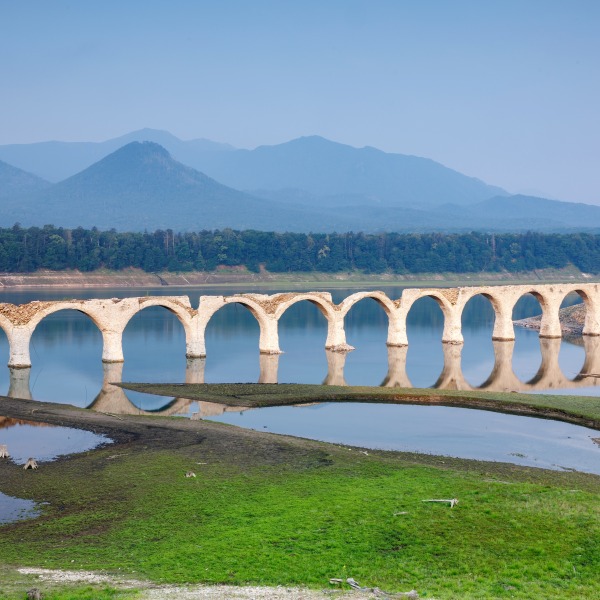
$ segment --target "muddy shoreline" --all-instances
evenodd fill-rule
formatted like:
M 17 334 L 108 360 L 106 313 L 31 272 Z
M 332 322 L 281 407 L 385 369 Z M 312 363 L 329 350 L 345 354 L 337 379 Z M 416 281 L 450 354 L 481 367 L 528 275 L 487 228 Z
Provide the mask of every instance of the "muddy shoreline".
M 252 408 L 308 404 L 318 402 L 347 402 L 431 405 L 484 410 L 495 412 L 557 420 L 600 430 L 600 418 L 588 417 L 556 408 L 546 407 L 511 401 L 510 394 L 501 394 L 506 397 L 501 400 L 485 398 L 475 394 L 470 395 L 466 393 L 455 395 L 424 392 L 418 393 L 396 389 L 347 386 L 329 386 L 305 384 L 168 384 L 121 383 L 115 384 L 124 389 L 168 397 L 178 397 L 192 400 L 221 403 L 231 407 L 248 407 Z

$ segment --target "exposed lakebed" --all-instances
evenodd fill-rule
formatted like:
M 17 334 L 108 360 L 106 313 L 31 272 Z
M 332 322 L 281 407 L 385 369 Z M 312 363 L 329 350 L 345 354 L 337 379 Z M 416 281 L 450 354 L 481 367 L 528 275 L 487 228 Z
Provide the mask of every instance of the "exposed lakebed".
M 25 464 L 30 457 L 34 458 L 37 462 L 50 461 L 55 459 L 59 456 L 90 450 L 112 441 L 108 437 L 85 430 L 49 425 L 42 423 L 28 422 L 0 417 L 0 446 L 5 445 L 10 456 L 1 460 L 11 460 L 19 465 Z M 0 524 L 36 517 L 39 511 L 35 502 L 6 495 L 0 492 Z
M 140 414 L 163 413 L 167 410 L 171 416 L 211 420 L 251 429 L 370 449 L 390 450 L 450 456 L 458 458 L 506 462 L 519 465 L 562 470 L 576 470 L 600 475 L 600 432 L 594 429 L 551 419 L 469 408 L 414 404 L 397 404 L 370 402 L 314 402 L 289 406 L 275 406 L 256 408 L 249 406 L 234 406 L 213 402 L 183 398 L 171 398 L 127 390 Z

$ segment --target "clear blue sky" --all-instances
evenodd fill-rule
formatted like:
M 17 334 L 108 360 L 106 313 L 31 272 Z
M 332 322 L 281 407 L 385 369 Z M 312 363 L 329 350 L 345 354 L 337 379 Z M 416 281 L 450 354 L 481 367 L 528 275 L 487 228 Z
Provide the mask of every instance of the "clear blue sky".
M 248 148 L 314 134 L 355 146 L 371 145 L 387 151 L 424 156 L 512 191 L 535 192 L 556 198 L 600 204 L 600 0 L 208 0 L 104 0 L 97 2 L 70 0 L 0 0 L 0 144 L 51 140 L 103 140 L 144 127 L 164 129 L 184 139 L 202 137 Z

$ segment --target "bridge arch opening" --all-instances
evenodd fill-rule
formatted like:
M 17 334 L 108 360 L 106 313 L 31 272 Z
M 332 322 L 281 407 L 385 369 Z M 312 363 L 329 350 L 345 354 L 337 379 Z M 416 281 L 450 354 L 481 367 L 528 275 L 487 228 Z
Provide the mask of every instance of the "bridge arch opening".
M 477 387 L 489 381 L 490 376 L 494 369 L 495 360 L 493 334 L 497 310 L 494 305 L 496 300 L 488 294 L 483 293 L 472 296 L 465 304 L 461 315 L 461 329 L 464 340 L 464 344 L 462 352 L 462 371 L 466 382 L 473 387 Z
M 205 332 L 206 353 L 205 378 L 207 383 L 257 382 L 260 374 L 260 355 L 259 350 L 260 328 L 255 309 L 243 302 L 232 302 L 226 304 L 213 314 L 207 324 Z
M 123 379 L 129 381 L 168 382 L 181 382 L 185 381 L 186 349 L 186 341 L 185 328 L 180 318 L 172 308 L 167 305 L 149 305 L 140 305 L 140 310 L 131 317 L 123 330 L 122 339 L 123 355 L 125 360 L 123 370 Z M 127 396 L 135 403 L 141 398 L 128 391 Z
M 287 306 L 278 320 L 279 343 L 281 350 L 285 353 L 279 358 L 278 373 L 278 383 L 305 383 L 320 384 L 326 377 L 328 366 L 325 347 L 328 333 L 328 322 L 323 306 L 308 298 L 304 298 Z
M 559 357 L 559 364 L 562 372 L 567 379 L 572 381 L 589 370 L 585 362 L 593 361 L 593 356 L 587 356 L 582 334 L 591 302 L 584 290 L 576 290 L 564 296 L 560 306 L 561 323 L 563 334 Z
M 386 344 L 388 336 L 389 320 L 387 307 L 378 298 L 366 295 L 351 305 L 345 317 L 345 327 L 347 343 L 356 349 L 348 354 L 346 360 L 345 377 L 348 385 L 379 385 L 386 377 L 388 361 L 388 349 Z
M 442 341 L 445 319 L 441 306 L 441 301 L 437 298 L 430 296 L 423 296 L 412 304 L 407 315 L 406 323 L 408 343 L 408 350 L 406 358 L 406 369 L 408 377 L 414 386 L 423 388 L 434 386 L 444 368 L 444 358 Z
M 519 381 L 524 383 L 534 381 L 538 378 L 542 364 L 542 347 L 540 343 L 538 323 L 537 328 L 518 326 L 514 326 L 515 338 L 515 343 L 513 355 L 513 371 Z M 512 318 L 515 323 L 527 319 L 533 318 L 540 322 L 545 304 L 545 299 L 538 293 L 534 291 L 522 294 L 513 307 Z
M 44 315 L 36 325 L 30 340 L 30 354 L 32 361 L 30 376 L 30 390 L 33 398 L 46 401 L 66 403 L 82 407 L 88 406 L 102 386 L 103 377 L 102 364 L 103 341 L 101 332 L 92 316 L 75 308 L 64 308 Z

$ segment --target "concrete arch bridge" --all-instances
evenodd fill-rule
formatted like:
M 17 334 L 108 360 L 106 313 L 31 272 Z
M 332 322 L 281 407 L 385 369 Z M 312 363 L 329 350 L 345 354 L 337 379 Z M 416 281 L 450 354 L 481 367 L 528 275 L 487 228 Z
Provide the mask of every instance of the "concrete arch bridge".
M 172 312 L 182 324 L 186 339 L 186 357 L 191 358 L 206 357 L 205 332 L 210 319 L 222 308 L 231 304 L 242 304 L 256 319 L 260 328 L 259 349 L 261 354 L 274 355 L 281 353 L 279 345 L 278 324 L 280 318 L 290 307 L 299 302 L 306 301 L 316 305 L 327 321 L 326 349 L 342 353 L 352 350 L 346 341 L 344 322 L 349 310 L 360 301 L 371 298 L 382 307 L 388 318 L 387 346 L 402 347 L 408 345 L 406 326 L 407 315 L 416 301 L 424 297 L 432 297 L 443 312 L 444 326 L 441 342 L 459 346 L 463 341 L 461 317 L 465 306 L 474 296 L 482 295 L 489 300 L 496 315 L 492 339 L 506 341 L 515 339 L 512 317 L 513 307 L 523 295 L 531 294 L 537 298 L 542 310 L 540 338 L 561 338 L 559 311 L 563 299 L 570 293 L 578 293 L 587 307 L 583 334 L 587 336 L 600 336 L 600 284 L 583 284 L 518 285 L 445 288 L 410 288 L 403 290 L 401 297 L 394 300 L 381 291 L 356 292 L 338 304 L 334 303 L 329 292 L 280 293 L 271 295 L 255 294 L 239 294 L 228 296 L 201 296 L 198 308 L 192 307 L 188 296 L 151 296 L 128 298 L 46 301 L 36 301 L 19 305 L 0 303 L 0 327 L 7 335 L 9 346 L 9 367 L 26 368 L 31 366 L 30 341 L 35 328 L 45 317 L 62 310 L 75 310 L 88 316 L 101 331 L 103 342 L 102 360 L 107 363 L 123 362 L 122 335 L 129 321 L 139 312 L 151 306 L 160 306 Z

